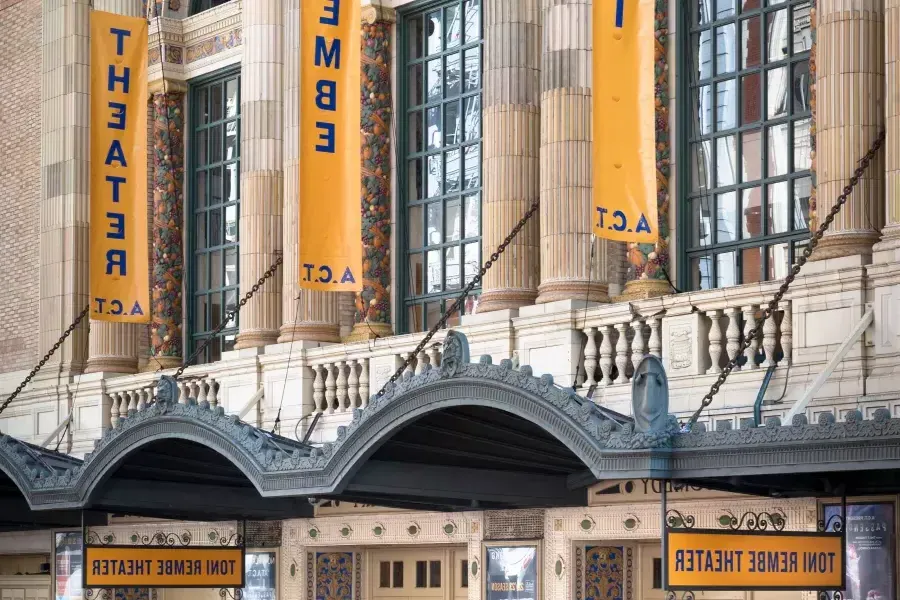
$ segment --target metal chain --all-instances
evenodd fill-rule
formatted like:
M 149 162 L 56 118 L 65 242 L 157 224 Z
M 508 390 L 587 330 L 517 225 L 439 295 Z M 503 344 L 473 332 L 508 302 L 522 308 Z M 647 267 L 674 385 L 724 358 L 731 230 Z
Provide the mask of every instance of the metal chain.
M 217 327 L 193 353 L 190 357 L 188 357 L 174 374 L 172 378 L 177 379 L 182 375 L 184 371 L 207 347 L 221 332 L 224 329 L 228 322 L 232 321 L 253 295 L 263 286 L 266 281 L 274 275 L 283 262 L 283 256 L 279 255 L 275 261 L 244 296 L 233 310 L 227 313 L 224 318 Z M 160 368 L 157 372 L 163 369 Z
M 529 209 L 481 268 L 479 272 L 469 283 L 450 308 L 446 310 L 441 319 L 435 324 L 418 345 L 407 357 L 402 364 L 386 384 L 377 392 L 376 397 L 381 397 L 389 386 L 396 382 L 402 375 L 411 362 L 425 347 L 438 331 L 445 327 L 449 317 L 457 312 L 460 306 L 475 287 L 481 282 L 483 277 L 525 225 L 538 210 L 540 205 L 539 200 L 535 200 Z
M 22 391 L 64 342 L 87 315 L 91 305 L 87 305 L 70 325 L 53 346 L 20 384 L 16 389 L 0 406 L 0 413 L 2 413 L 8 406 Z
M 736 365 L 738 360 L 760 334 L 766 321 L 777 309 L 778 305 L 802 268 L 807 263 L 810 256 L 840 211 L 885 140 L 886 133 L 884 129 L 861 161 L 826 218 L 817 229 L 803 253 L 763 312 L 762 317 L 745 337 L 734 356 L 725 367 L 702 400 L 701 405 L 693 414 L 688 424 L 689 427 L 696 423 L 703 410 L 708 407 Z

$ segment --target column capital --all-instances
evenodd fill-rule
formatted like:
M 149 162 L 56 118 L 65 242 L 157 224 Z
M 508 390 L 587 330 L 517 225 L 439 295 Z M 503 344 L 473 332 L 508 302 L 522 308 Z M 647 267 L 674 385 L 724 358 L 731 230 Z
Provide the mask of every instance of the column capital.
M 168 79 L 159 79 L 153 80 L 148 83 L 148 92 L 152 99 L 152 96 L 160 94 L 177 93 L 187 93 L 188 89 L 188 84 L 182 80 Z
M 396 23 L 396 10 L 392 8 L 379 5 L 369 4 L 364 4 L 361 9 L 362 20 L 364 24 L 371 25 L 378 22 Z

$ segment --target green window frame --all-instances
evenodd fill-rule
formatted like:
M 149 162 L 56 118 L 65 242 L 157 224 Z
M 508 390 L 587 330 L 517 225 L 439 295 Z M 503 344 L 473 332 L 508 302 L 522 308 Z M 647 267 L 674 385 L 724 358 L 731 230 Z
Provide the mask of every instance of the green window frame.
M 189 14 L 194 15 L 229 2 L 231 0 L 191 0 Z
M 681 209 L 679 282 L 682 289 L 695 290 L 717 288 L 784 278 L 809 239 L 809 200 L 814 180 L 810 172 L 811 124 L 809 59 L 811 43 L 810 0 L 692 0 L 681 4 L 678 39 L 680 98 L 690 98 L 679 105 L 681 156 L 687 157 L 679 166 Z
M 481 264 L 482 114 L 482 0 L 445 0 L 421 3 L 401 12 L 399 18 L 400 69 L 399 111 L 400 119 L 398 140 L 400 148 L 399 199 L 400 243 L 402 260 L 399 266 L 401 308 L 398 323 L 403 332 L 420 332 L 432 327 L 465 286 L 479 271 Z M 463 313 L 475 311 L 479 290 L 475 290 L 463 308 Z
M 188 266 L 189 298 L 188 309 L 189 353 L 193 352 L 216 328 L 227 313 L 236 307 L 239 297 L 240 133 L 240 70 L 232 70 L 192 83 L 190 90 L 191 128 L 189 155 L 190 182 L 187 210 L 190 256 Z M 220 361 L 222 352 L 233 350 L 239 324 L 237 315 L 197 359 L 198 364 Z

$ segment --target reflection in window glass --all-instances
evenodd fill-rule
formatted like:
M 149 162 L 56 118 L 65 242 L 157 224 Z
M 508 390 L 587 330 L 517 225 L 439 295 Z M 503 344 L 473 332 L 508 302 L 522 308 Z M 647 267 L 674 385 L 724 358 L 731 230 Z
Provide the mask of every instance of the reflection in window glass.
M 409 284 L 403 287 L 407 331 L 423 331 L 439 320 L 458 292 L 480 268 L 481 220 L 481 138 L 482 134 L 481 79 L 481 0 L 446 0 L 439 3 L 430 3 L 425 10 L 406 14 L 397 32 L 410 38 L 398 40 L 406 62 L 401 72 L 409 73 L 416 90 L 403 97 L 407 104 L 400 109 L 407 117 L 397 122 L 411 131 L 401 132 L 400 139 L 406 141 L 404 167 L 409 171 L 403 180 L 408 187 L 402 195 L 407 225 L 405 246 L 410 255 Z M 464 313 L 475 309 L 474 300 L 466 305 Z
M 786 278 L 790 267 L 789 245 L 785 243 L 768 247 L 768 268 L 766 280 L 771 281 L 778 280 Z
M 740 283 L 745 284 L 756 283 L 760 282 L 762 278 L 763 257 L 763 248 L 759 247 L 744 248 L 741 252 L 741 273 L 742 279 Z
M 762 235 L 763 231 L 762 216 L 761 187 L 754 187 L 745 189 L 741 191 L 741 209 L 742 239 L 747 239 Z
M 716 243 L 731 242 L 737 240 L 736 231 L 737 216 L 736 201 L 736 196 L 735 192 L 728 192 L 717 196 L 716 237 Z
M 230 75 L 192 89 L 191 115 L 195 124 L 192 130 L 190 165 L 192 170 L 188 188 L 188 216 L 191 235 L 189 239 L 193 260 L 188 262 L 188 281 L 193 301 L 188 303 L 189 351 L 205 341 L 226 315 L 236 308 L 239 290 L 240 146 L 240 76 Z M 239 324 L 236 314 L 198 358 L 198 362 L 212 362 L 221 359 L 221 353 L 233 350 Z
M 772 184 L 769 185 L 767 190 L 768 230 L 768 234 L 778 234 L 788 232 L 789 204 L 789 184 L 786 180 Z
M 712 262 L 711 258 L 707 256 L 695 257 L 691 259 L 691 267 L 692 289 L 697 290 L 704 290 L 712 288 Z
M 735 252 L 727 252 L 716 255 L 716 280 L 717 278 L 716 287 L 727 287 L 736 285 L 737 281 L 736 279 L 737 269 Z

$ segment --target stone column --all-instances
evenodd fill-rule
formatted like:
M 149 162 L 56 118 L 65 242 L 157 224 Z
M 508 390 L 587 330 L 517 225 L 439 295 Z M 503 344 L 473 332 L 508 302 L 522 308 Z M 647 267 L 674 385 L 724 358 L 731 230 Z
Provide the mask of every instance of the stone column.
M 540 174 L 541 198 L 540 225 L 541 281 L 537 303 L 569 299 L 607 302 L 608 298 L 607 257 L 608 242 L 601 240 L 594 242 L 594 255 L 591 259 L 592 219 L 592 109 L 591 34 L 592 0 L 542 0 L 543 18 Z
M 886 140 L 883 152 L 886 158 L 885 181 L 886 205 L 886 225 L 882 232 L 882 241 L 876 246 L 876 250 L 900 250 L 900 0 L 885 0 L 885 118 Z
M 184 264 L 183 228 L 184 216 L 184 120 L 186 86 L 182 83 L 171 81 L 151 83 L 152 99 L 150 115 L 152 131 L 153 158 L 151 240 L 151 292 L 150 359 L 146 369 L 154 370 L 179 366 L 183 359 L 183 333 L 182 329 Z
M 249 290 L 272 264 L 281 251 L 283 180 L 283 105 L 284 83 L 283 76 L 284 0 L 244 2 L 242 13 L 243 50 L 241 88 L 241 156 L 240 263 L 241 297 Z M 235 348 L 259 347 L 276 342 L 282 321 L 282 274 L 280 270 L 265 283 L 241 311 L 239 332 Z
M 829 212 L 862 158 L 884 126 L 884 0 L 857 0 L 851 4 L 844 0 L 817 0 L 816 101 L 816 163 L 817 185 L 816 227 Z M 811 259 L 818 260 L 861 254 L 870 256 L 884 219 L 884 155 L 879 153 L 813 254 Z
M 284 121 L 283 168 L 284 215 L 282 235 L 284 251 L 282 305 L 283 317 L 278 342 L 302 341 L 339 342 L 339 294 L 299 289 L 298 232 L 298 220 L 300 85 L 299 58 L 300 10 L 300 0 L 284 0 L 284 35 L 283 114 Z
M 391 75 L 391 34 L 395 16 L 393 10 L 369 4 L 362 9 L 361 90 L 362 172 L 361 193 L 363 264 L 363 290 L 355 296 L 354 327 L 347 341 L 354 341 L 392 336 L 390 287 L 391 281 L 391 127 L 393 98 Z
M 616 301 L 634 300 L 665 295 L 672 292 L 667 276 L 670 269 L 670 255 L 669 251 L 670 233 L 671 144 L 669 122 L 670 88 L 668 58 L 669 46 L 669 24 L 675 20 L 669 18 L 669 0 L 655 0 L 655 39 L 654 64 L 656 107 L 656 154 L 657 182 L 656 199 L 658 215 L 657 227 L 660 239 L 655 244 L 627 243 L 627 279 L 624 292 Z
M 91 321 L 89 347 L 89 356 L 85 372 L 106 372 L 133 373 L 137 371 L 138 363 L 138 336 L 141 325 L 126 323 L 114 323 L 102 321 Z M 141 17 L 143 8 L 140 0 L 94 0 L 94 10 L 109 12 L 134 17 Z
M 540 125 L 541 19 L 540 0 L 525 0 L 511 3 L 507 0 L 486 0 L 484 4 L 484 86 L 483 90 L 484 176 L 482 256 L 489 258 L 540 195 Z M 478 312 L 488 312 L 534 304 L 537 297 L 540 278 L 540 216 L 535 214 L 485 276 Z

